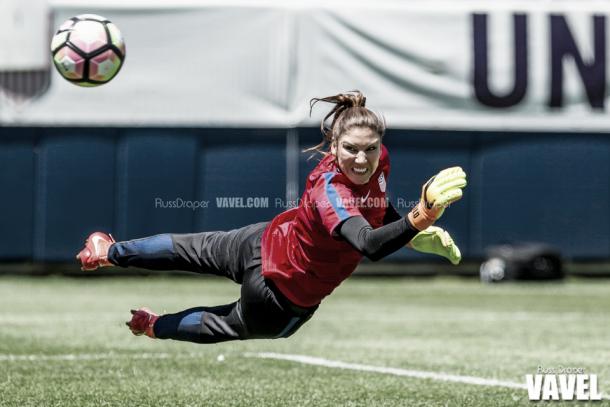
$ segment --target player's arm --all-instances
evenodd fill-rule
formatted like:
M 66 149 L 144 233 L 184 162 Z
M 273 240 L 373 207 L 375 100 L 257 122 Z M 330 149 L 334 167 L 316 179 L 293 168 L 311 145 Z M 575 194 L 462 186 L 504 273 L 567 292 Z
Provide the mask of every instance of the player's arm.
M 407 215 L 412 225 L 418 230 L 423 231 L 433 224 L 437 219 L 441 217 L 445 209 L 452 203 L 462 198 L 462 190 L 467 184 L 465 172 L 459 167 L 451 167 L 443 170 L 431 178 L 423 185 L 422 190 L 421 198 L 417 206 Z
M 461 253 L 459 248 L 447 231 L 435 226 L 431 226 L 426 229 L 418 233 L 406 246 L 419 252 L 438 255 L 447 258 L 452 264 L 457 265 L 461 260 Z
M 383 225 L 386 225 L 390 223 L 400 219 L 404 217 L 398 213 L 398 212 L 390 202 L 388 202 L 388 206 L 387 206 L 383 221 Z
M 412 210 L 407 216 L 386 224 L 379 228 L 375 229 L 360 215 L 352 216 L 344 219 L 335 231 L 361 253 L 370 259 L 376 261 L 396 251 L 407 244 L 420 232 L 432 225 L 442 214 L 449 205 L 462 197 L 462 190 L 466 185 L 466 175 L 460 167 L 453 167 L 444 170 L 428 180 L 422 188 L 422 197 L 417 207 Z
M 408 242 L 406 246 L 416 251 L 424 253 L 433 254 L 447 258 L 452 264 L 457 265 L 461 260 L 461 251 L 448 232 L 439 227 L 431 226 L 420 232 Z M 402 217 L 394 207 L 389 203 L 383 220 L 384 225 L 397 220 Z
M 420 232 L 412 226 L 409 220 L 405 217 L 401 217 L 374 230 L 363 216 L 352 216 L 341 223 L 337 229 L 338 234 L 351 244 L 358 251 L 371 260 L 376 261 L 394 252 L 403 247 Z

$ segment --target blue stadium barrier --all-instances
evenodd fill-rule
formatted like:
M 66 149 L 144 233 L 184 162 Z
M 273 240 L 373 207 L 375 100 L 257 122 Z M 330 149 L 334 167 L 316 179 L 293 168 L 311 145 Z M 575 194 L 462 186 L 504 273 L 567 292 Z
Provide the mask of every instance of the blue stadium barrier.
M 83 243 L 83 233 L 96 229 L 109 230 L 113 225 L 114 197 L 115 153 L 113 137 L 104 137 L 104 132 L 80 129 L 68 130 L 53 129 L 46 132 L 37 143 L 36 151 L 34 214 L 34 261 L 55 261 L 66 260 L 74 256 L 69 247 L 77 247 Z M 11 236 L 5 236 L 1 239 L 7 239 Z
M 0 140 L 0 198 L 0 249 L 0 259 L 33 259 L 34 247 L 34 211 L 36 176 L 35 165 L 36 131 L 32 129 L 0 129 L 2 136 Z
M 209 202 L 209 207 L 204 210 L 196 211 L 195 230 L 226 230 L 243 226 L 252 223 L 270 220 L 282 210 L 274 208 L 276 199 L 286 199 L 286 130 L 269 129 L 263 130 L 217 130 L 205 130 L 202 139 L 197 176 L 198 199 Z M 253 199 L 248 208 L 247 198 Z M 217 202 L 218 198 L 225 202 Z
M 19 260 L 45 262 L 70 261 L 88 233 L 94 230 L 111 231 L 117 239 L 129 239 L 164 232 L 180 233 L 228 229 L 255 222 L 269 220 L 284 209 L 277 202 L 287 203 L 287 182 L 291 176 L 301 195 L 306 174 L 317 162 L 296 151 L 319 143 L 319 129 L 267 129 L 23 128 L 1 127 L 0 132 L 0 232 L 0 261 Z M 401 213 L 406 213 L 411 203 L 419 198 L 421 183 L 446 166 L 461 165 L 469 173 L 469 186 L 463 200 L 454 205 L 439 223 L 451 232 L 466 257 L 481 258 L 487 246 L 510 241 L 542 241 L 557 246 L 565 256 L 577 259 L 607 259 L 610 255 L 610 187 L 610 139 L 602 134 L 506 133 L 389 130 L 384 141 L 390 150 L 392 170 L 388 185 L 390 199 Z M 409 251 L 399 251 L 391 260 L 418 260 L 429 258 Z M 246 209 L 248 198 L 258 199 Z M 298 157 L 297 163 L 290 163 L 290 157 Z M 181 201 L 183 208 L 170 207 Z
M 115 239 L 125 240 L 167 232 L 186 233 L 192 231 L 194 219 L 193 211 L 165 207 L 164 202 L 178 198 L 185 200 L 195 200 L 197 188 L 197 161 L 200 143 L 195 132 L 187 130 L 177 132 L 170 129 L 154 130 L 128 129 L 122 131 L 117 143 L 116 155 L 117 160 L 114 201 L 117 211 L 115 218 Z
M 479 151 L 474 156 L 471 173 L 478 177 L 471 190 L 473 210 L 472 235 L 470 253 L 479 254 L 488 244 L 505 241 L 542 241 L 556 246 L 568 256 L 584 258 L 606 258 L 610 256 L 610 190 L 608 181 L 610 174 L 610 139 L 604 135 L 589 135 L 533 134 L 525 135 L 503 134 L 481 135 L 478 145 Z

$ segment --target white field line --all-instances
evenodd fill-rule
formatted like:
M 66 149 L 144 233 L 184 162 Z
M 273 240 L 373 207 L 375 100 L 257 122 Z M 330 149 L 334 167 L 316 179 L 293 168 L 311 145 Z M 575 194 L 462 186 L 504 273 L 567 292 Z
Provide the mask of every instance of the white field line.
M 333 368 L 387 374 L 398 376 L 409 377 L 449 382 L 470 384 L 483 386 L 498 387 L 527 390 L 527 384 L 521 383 L 470 376 L 455 375 L 439 372 L 422 371 L 397 368 L 384 367 L 344 362 L 309 356 L 273 353 L 262 353 L 247 353 L 243 355 L 247 357 L 267 359 L 282 360 L 311 365 Z M 610 399 L 609 394 L 602 394 L 602 399 L 606 400 Z
M 527 389 L 526 384 L 514 382 L 470 376 L 455 375 L 446 373 L 414 370 L 343 362 L 316 357 L 301 355 L 283 354 L 267 352 L 259 353 L 243 353 L 244 357 L 289 361 L 304 364 L 332 368 L 386 374 L 398 376 L 475 385 L 519 389 Z M 178 359 L 187 358 L 210 357 L 210 354 L 194 353 L 175 354 L 165 353 L 141 353 L 123 354 L 108 352 L 110 353 L 86 354 L 59 354 L 55 355 L 33 354 L 0 354 L 0 362 L 77 361 L 88 361 L 118 359 Z M 219 355 L 216 361 L 224 360 L 224 355 Z M 610 399 L 608 393 L 601 396 L 606 400 Z
M 455 375 L 444 373 L 414 370 L 350 363 L 309 356 L 272 353 L 246 353 L 246 357 L 269 359 L 282 360 L 311 365 L 320 366 L 331 368 L 370 372 L 425 379 L 450 382 L 462 383 L 485 386 L 501 387 L 519 389 L 528 389 L 524 383 L 520 383 L 468 376 Z
M 260 358 L 290 361 L 304 364 L 351 370 L 379 373 L 427 379 L 464 383 L 489 386 L 494 386 L 521 389 L 526 389 L 525 384 L 466 376 L 461 376 L 441 373 L 402 369 L 398 368 L 383 367 L 343 362 L 308 356 L 272 353 L 245 353 L 244 356 L 251 358 Z M 88 361 L 118 359 L 159 359 L 205 357 L 210 357 L 210 355 L 192 353 L 186 354 L 152 353 L 143 353 L 121 354 L 109 352 L 110 353 L 86 354 L 59 354 L 55 355 L 33 354 L 0 354 L 0 362 L 77 361 Z
M 29 361 L 33 362 L 44 361 L 92 361 L 99 360 L 122 359 L 169 359 L 182 358 L 201 357 L 205 355 L 201 354 L 180 354 L 158 353 L 141 353 L 123 354 L 109 352 L 111 353 L 87 354 L 59 354 L 55 355 L 33 354 L 0 354 L 0 362 L 25 362 Z

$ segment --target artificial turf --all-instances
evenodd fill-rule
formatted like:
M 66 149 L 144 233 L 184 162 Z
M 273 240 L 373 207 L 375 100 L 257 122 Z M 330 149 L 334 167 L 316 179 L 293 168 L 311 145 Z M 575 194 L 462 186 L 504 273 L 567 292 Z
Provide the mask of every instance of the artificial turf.
M 202 345 L 132 336 L 123 322 L 128 319 L 130 308 L 146 305 L 154 310 L 172 312 L 198 305 L 215 305 L 233 301 L 239 294 L 239 286 L 218 278 L 180 278 L 158 277 L 121 278 L 1 277 L 0 282 L 0 406 L 8 406 L 350 406 L 497 406 L 532 405 L 524 389 L 484 386 L 307 365 L 286 361 L 245 356 L 262 352 L 305 355 L 353 363 L 461 375 L 525 383 L 525 375 L 536 372 L 537 367 L 581 367 L 598 376 L 600 391 L 610 393 L 610 314 L 610 281 L 574 279 L 558 284 L 510 284 L 486 286 L 473 279 L 351 278 L 324 301 L 314 317 L 291 338 Z M 576 401 L 550 404 L 573 406 Z M 607 400 L 590 405 L 610 404 Z

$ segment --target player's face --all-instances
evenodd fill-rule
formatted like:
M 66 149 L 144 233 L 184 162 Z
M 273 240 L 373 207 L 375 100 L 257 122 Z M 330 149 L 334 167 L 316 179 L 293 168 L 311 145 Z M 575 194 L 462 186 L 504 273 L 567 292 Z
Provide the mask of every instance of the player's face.
M 343 173 L 347 176 L 350 181 L 357 185 L 366 184 L 378 167 L 381 151 L 381 137 L 371 129 L 367 127 L 353 127 L 338 137 L 338 140 L 331 147 L 332 154 L 336 156 L 339 167 Z

